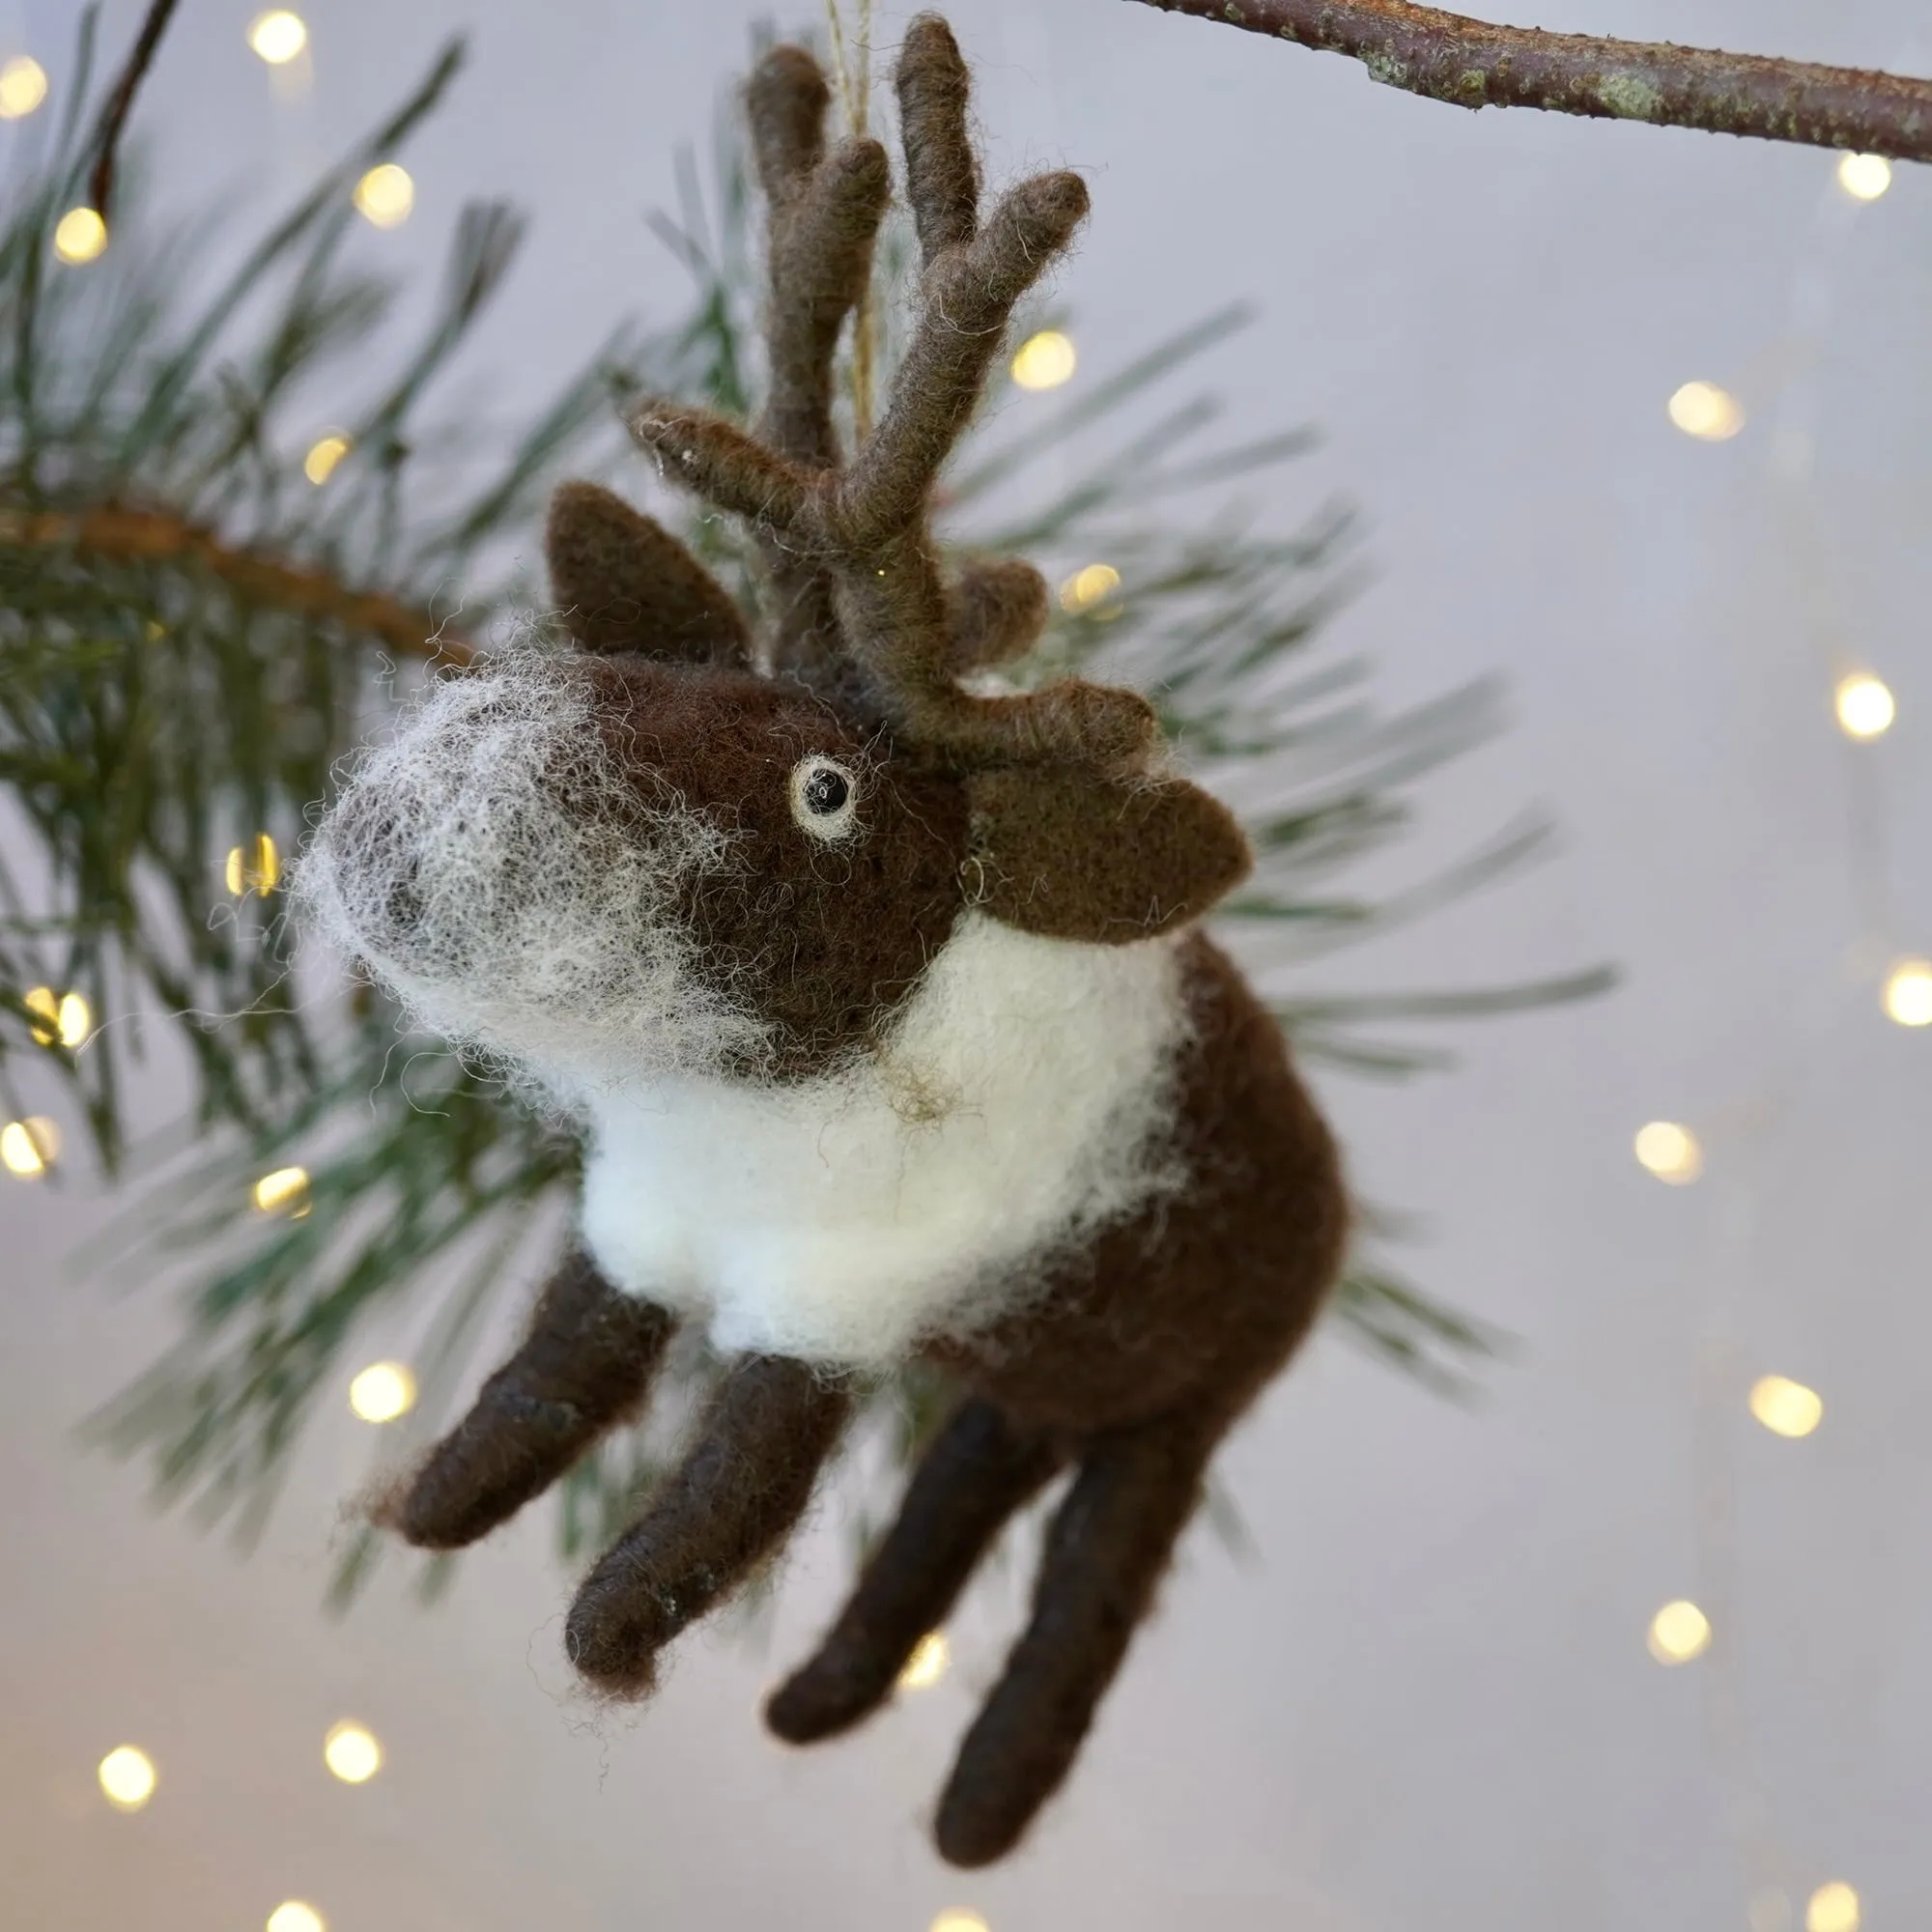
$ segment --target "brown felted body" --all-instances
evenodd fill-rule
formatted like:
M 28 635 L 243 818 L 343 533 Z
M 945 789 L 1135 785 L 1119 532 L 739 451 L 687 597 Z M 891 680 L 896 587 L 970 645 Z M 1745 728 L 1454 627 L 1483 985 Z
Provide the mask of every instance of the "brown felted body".
M 1104 958 L 1151 961 L 1164 1049 L 1132 1074 L 1163 1180 L 1089 1224 L 1073 1215 L 1037 1236 L 973 1319 L 916 1332 L 962 1395 L 912 1477 L 900 1512 L 817 1653 L 770 1701 L 772 1728 L 798 1743 L 840 1732 L 877 1707 L 1010 1517 L 1065 1469 L 1026 1629 L 962 1747 L 935 1821 L 943 1855 L 975 1865 L 1007 1853 L 1066 1774 L 1197 1501 L 1214 1446 L 1305 1336 L 1338 1269 L 1350 1220 L 1336 1151 L 1270 1018 L 1197 923 L 1249 868 L 1248 845 L 1226 809 L 1167 767 L 1152 707 L 1139 695 L 1074 680 L 1002 694 L 958 679 L 1027 650 L 1046 618 L 1044 580 L 1018 560 L 976 557 L 949 576 L 927 524 L 933 479 L 975 407 L 1013 305 L 1065 244 L 1086 208 L 1085 186 L 1064 173 L 1020 184 L 981 220 L 963 63 L 944 23 L 927 14 L 909 26 L 897 76 L 910 201 L 921 244 L 923 311 L 876 431 L 846 459 L 832 426 L 833 360 L 841 325 L 864 292 L 890 177 L 878 143 L 824 144 L 825 81 L 803 49 L 773 48 L 748 90 L 759 173 L 770 206 L 769 392 L 756 433 L 667 401 L 641 405 L 632 429 L 666 474 L 754 525 L 769 572 L 768 622 L 757 639 L 697 563 L 656 525 L 593 485 L 557 493 L 548 541 L 563 620 L 584 651 L 559 670 L 598 758 L 565 757 L 541 810 L 595 812 L 615 871 L 654 824 L 723 857 L 685 867 L 651 911 L 739 1030 L 702 1074 L 750 1108 L 837 1107 L 845 1074 L 883 1062 L 939 962 L 983 956 L 1071 964 L 1105 1050 L 1066 1064 L 1105 1096 L 1094 1062 L 1131 1068 L 1096 993 Z M 683 1460 L 582 1583 L 566 1624 L 569 1654 L 591 1685 L 619 1697 L 649 1690 L 663 1647 L 782 1548 L 852 1408 L 850 1378 L 758 1345 L 729 1365 Z M 523 1348 L 379 1518 L 415 1544 L 447 1548 L 486 1534 L 640 1402 L 674 1324 L 644 1283 L 622 1294 L 582 1255 L 546 1291 Z M 407 954 L 424 882 L 407 866 L 348 938 L 379 973 Z M 318 838 L 321 867 L 398 823 L 397 801 L 351 789 Z M 803 1144 L 815 1188 L 828 1127 L 812 1113 Z M 904 1118 L 914 1135 L 956 1105 L 938 1094 Z M 960 934 L 1005 929 L 1005 953 L 967 954 Z M 1070 1111 L 1050 1085 L 1023 1090 L 1037 1108 Z M 1016 1025 L 997 984 L 982 1014 Z
M 1175 1142 L 1195 1184 L 1101 1235 L 1091 1248 L 1063 1262 L 1014 1314 L 968 1339 L 929 1351 L 971 1392 L 915 1474 L 898 1519 L 815 1658 L 773 1696 L 767 1718 L 778 1734 L 803 1744 L 844 1730 L 881 1704 L 923 1634 L 943 1621 L 977 1560 L 1012 1514 L 1069 1460 L 1078 1472 L 1050 1527 L 1031 1622 L 961 1750 L 936 1820 L 939 1848 L 951 1861 L 974 1866 L 1004 1856 L 1065 1776 L 1199 1499 L 1205 1468 L 1221 1436 L 1304 1339 L 1336 1274 L 1350 1225 L 1333 1139 L 1289 1064 L 1279 1030 L 1219 950 L 1198 934 L 1186 943 L 1185 972 L 1194 1040 L 1183 1068 Z
M 1079 1440 L 1181 1409 L 1198 1410 L 1218 1434 L 1281 1368 L 1311 1327 L 1336 1272 L 1348 1234 L 1346 1201 L 1332 1138 L 1288 1061 L 1279 1029 L 1219 949 L 1198 933 L 1186 941 L 1182 961 L 1194 1042 L 1182 1065 L 1174 1146 L 1191 1179 L 1186 1190 L 1100 1234 L 1091 1247 L 1058 1264 L 1014 1314 L 959 1342 L 936 1345 L 931 1352 L 969 1388 L 997 1404 L 1021 1428 Z

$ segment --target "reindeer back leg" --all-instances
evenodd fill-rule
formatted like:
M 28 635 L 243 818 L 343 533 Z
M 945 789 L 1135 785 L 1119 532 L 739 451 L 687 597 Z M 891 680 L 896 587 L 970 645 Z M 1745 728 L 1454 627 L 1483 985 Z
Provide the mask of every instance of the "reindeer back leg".
M 1192 1413 L 1160 1417 L 1094 1439 L 1048 1530 L 1029 1624 L 961 1747 L 939 1806 L 935 1834 L 942 1857 L 962 1867 L 989 1864 L 1010 1850 L 1065 1776 L 1168 1565 L 1175 1543 L 1200 1499 L 1203 1473 L 1221 1426 Z
M 895 1523 L 865 1568 L 856 1588 L 815 1655 L 773 1695 L 765 1712 L 772 1731 L 794 1745 L 814 1742 L 847 1729 L 876 1709 L 892 1691 L 899 1672 L 922 1637 L 943 1620 L 980 1557 L 1006 1521 L 1038 1491 L 1065 1460 L 1062 1448 L 1046 1436 L 1021 1431 L 992 1403 L 972 1397 L 957 1407 L 931 1443 L 909 1484 Z
M 513 1357 L 488 1379 L 466 1419 L 437 1446 L 421 1468 L 378 1504 L 374 1519 L 418 1547 L 439 1549 L 461 1548 L 487 1534 L 548 1487 L 642 1400 L 675 1324 L 669 1313 L 613 1290 L 581 1250 L 567 1256 L 541 1295 L 526 1340 Z

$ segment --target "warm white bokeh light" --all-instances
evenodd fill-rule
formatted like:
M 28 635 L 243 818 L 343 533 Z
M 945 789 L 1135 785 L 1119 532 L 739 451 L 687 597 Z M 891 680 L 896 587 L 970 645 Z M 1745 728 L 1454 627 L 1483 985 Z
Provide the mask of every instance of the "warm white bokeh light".
M 1859 1932 L 1861 1920 L 1861 1901 L 1855 1888 L 1841 1881 L 1833 1881 L 1818 1888 L 1808 1901 L 1805 1918 L 1806 1932 Z
M 304 474 L 311 483 L 319 487 L 327 482 L 336 468 L 352 447 L 351 440 L 343 435 L 332 433 L 318 440 L 307 451 L 303 461 Z
M 1696 1605 L 1684 1599 L 1665 1604 L 1656 1614 L 1649 1627 L 1648 1645 L 1652 1655 L 1661 1662 L 1670 1665 L 1686 1663 L 1701 1656 L 1708 1649 L 1712 1635 L 1710 1621 Z
M 1822 1399 L 1814 1390 L 1788 1378 L 1776 1375 L 1763 1377 L 1751 1388 L 1748 1399 L 1751 1414 L 1770 1432 L 1795 1440 L 1810 1435 L 1820 1424 L 1824 1410 Z
M 282 875 L 278 848 L 270 836 L 263 832 L 249 845 L 232 848 L 228 855 L 225 869 L 225 882 L 230 895 L 237 896 L 252 892 L 265 896 L 274 890 Z
M 22 1003 L 35 1017 L 30 1023 L 34 1037 L 41 1044 L 50 1045 L 57 1041 L 71 1049 L 85 1042 L 92 1029 L 92 1009 L 85 997 L 76 991 L 58 996 L 50 986 L 36 986 L 22 995 Z
M 1718 384 L 1694 380 L 1680 386 L 1670 397 L 1667 407 L 1671 422 L 1684 433 L 1699 440 L 1721 440 L 1735 436 L 1744 427 L 1745 413 L 1737 399 Z
M 1698 1178 L 1702 1167 L 1702 1151 L 1693 1134 L 1680 1123 L 1659 1121 L 1646 1123 L 1634 1137 L 1634 1151 L 1639 1163 L 1656 1178 L 1673 1185 L 1685 1185 Z
M 0 68 L 0 120 L 19 119 L 31 114 L 43 102 L 48 90 L 47 76 L 39 63 L 30 56 L 20 55 L 7 60 Z
M 111 1804 L 124 1811 L 137 1811 L 149 1802 L 157 1784 L 157 1774 L 152 1758 L 133 1746 L 122 1746 L 110 1751 L 99 1763 L 98 1775 L 100 1789 Z
M 0 1126 L 0 1165 L 20 1179 L 35 1179 L 46 1172 L 58 1158 L 61 1139 L 57 1123 L 45 1117 L 31 1116 Z
M 292 1166 L 268 1173 L 256 1181 L 251 1191 L 254 1206 L 260 1212 L 281 1214 L 293 1218 L 302 1218 L 310 1211 L 308 1172 L 302 1167 Z
M 326 1932 L 326 1921 L 318 1909 L 302 1900 L 288 1900 L 279 1905 L 267 1918 L 265 1932 Z
M 412 1408 L 417 1393 L 415 1378 L 407 1364 L 384 1360 L 366 1367 L 355 1377 L 350 1385 L 349 1400 L 352 1411 L 362 1421 L 379 1424 L 396 1420 Z
M 248 28 L 247 39 L 250 48 L 267 63 L 273 66 L 282 65 L 296 58 L 307 44 L 308 31 L 301 17 L 290 10 L 275 9 L 257 15 Z
M 1870 673 L 1861 672 L 1849 675 L 1839 681 L 1834 690 L 1834 711 L 1841 729 L 1856 740 L 1868 740 L 1882 735 L 1895 720 L 1896 708 L 1892 693 L 1883 681 Z
M 1070 380 L 1077 366 L 1077 355 L 1072 341 L 1062 331 L 1050 329 L 1037 332 L 1023 343 L 1013 356 L 1010 367 L 1013 380 L 1018 386 L 1030 390 L 1043 390 L 1059 386 Z
M 360 1785 L 373 1777 L 384 1763 L 384 1753 L 380 1743 L 370 1731 L 360 1723 L 345 1719 L 331 1727 L 325 1740 L 324 1756 L 327 1767 L 342 1782 Z
M 1861 201 L 1872 201 L 1883 195 L 1890 185 L 1892 175 L 1891 163 L 1881 156 L 1865 154 L 1847 154 L 1838 162 L 1836 174 L 1839 185 L 1852 197 Z
M 54 231 L 54 249 L 57 256 L 66 263 L 77 265 L 91 262 L 99 256 L 107 245 L 107 227 L 101 215 L 92 208 L 81 206 L 71 210 L 61 217 Z
M 22 997 L 22 1003 L 35 1017 L 30 1023 L 34 1038 L 43 1045 L 52 1045 L 60 1037 L 59 1009 L 60 998 L 50 986 L 38 986 L 28 990 Z
M 929 1932 L 990 1932 L 987 1920 L 979 1913 L 966 1909 L 955 1908 L 941 1912 L 931 1922 Z
M 376 227 L 386 229 L 396 227 L 405 221 L 412 211 L 414 200 L 414 184 L 407 171 L 395 163 L 383 163 L 367 171 L 357 183 L 353 198 L 357 211 Z
M 1094 563 L 1085 566 L 1068 577 L 1061 585 L 1060 598 L 1063 608 L 1070 612 L 1089 611 L 1108 600 L 1119 587 L 1122 580 L 1118 571 L 1105 563 Z
M 1883 990 L 1883 1004 L 1887 1016 L 1899 1025 L 1916 1028 L 1932 1024 L 1932 962 L 1921 958 L 1909 958 L 1896 963 L 1888 976 Z
M 936 1631 L 928 1634 L 921 1639 L 899 1673 L 897 1684 L 899 1689 L 916 1690 L 933 1686 L 944 1678 L 950 1663 L 950 1645 L 944 1633 Z

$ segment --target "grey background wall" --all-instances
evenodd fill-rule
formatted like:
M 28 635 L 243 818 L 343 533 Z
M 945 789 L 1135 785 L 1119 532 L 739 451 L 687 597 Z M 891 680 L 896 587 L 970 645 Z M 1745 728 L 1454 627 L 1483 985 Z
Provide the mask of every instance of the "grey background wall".
M 1283 521 L 1338 493 L 1366 509 L 1378 581 L 1333 634 L 1377 660 L 1391 702 L 1493 668 L 1509 678 L 1514 733 L 1435 788 L 1413 867 L 1539 799 L 1567 828 L 1564 855 L 1501 894 L 1308 973 L 1324 986 L 1465 982 L 1614 956 L 1629 976 L 1614 1001 L 1473 1033 L 1459 1075 L 1397 1094 L 1328 1084 L 1363 1186 L 1426 1217 L 1415 1273 L 1521 1338 L 1472 1410 L 1431 1400 L 1326 1341 L 1269 1398 L 1226 1459 L 1257 1552 L 1246 1564 L 1198 1533 L 1068 1794 L 1009 1868 L 964 1880 L 926 1852 L 921 1817 L 1017 1612 L 1017 1582 L 989 1594 L 956 1634 L 953 1674 L 846 1745 L 782 1755 L 755 1725 L 759 1690 L 824 1615 L 843 1566 L 841 1501 L 830 1499 L 760 1640 L 702 1635 L 642 1718 L 604 1720 L 571 1699 L 556 1645 L 565 1585 L 537 1519 L 479 1554 L 445 1605 L 425 1614 L 392 1578 L 342 1625 L 319 1611 L 340 1500 L 366 1475 L 367 1431 L 334 1408 L 251 1561 L 145 1508 L 136 1473 L 78 1454 L 66 1432 L 172 1332 L 165 1303 L 76 1286 L 62 1260 L 103 1211 L 85 1190 L 0 1185 L 0 1922 L 100 1932 L 252 1928 L 281 1897 L 313 1898 L 338 1932 L 890 1931 L 969 1904 L 1001 1932 L 1214 1926 L 1218 1932 L 1741 1927 L 1753 1890 L 1852 1881 L 1875 1932 L 1931 1919 L 1932 1458 L 1924 1402 L 1932 1038 L 1887 1024 L 1875 989 L 1889 952 L 1932 951 L 1928 545 L 1932 177 L 1904 169 L 1883 201 L 1852 211 L 1820 154 L 1529 115 L 1471 117 L 1371 86 L 1355 67 L 1109 0 L 955 0 L 997 173 L 1063 161 L 1089 171 L 1098 212 L 1062 285 L 1091 371 L 1231 296 L 1253 296 L 1264 322 L 1215 354 L 1211 377 L 1255 420 L 1319 422 L 1326 443 L 1261 502 Z M 413 151 L 418 213 L 368 255 L 427 268 L 465 195 L 507 192 L 536 215 L 528 259 L 469 362 L 491 414 L 509 418 L 629 309 L 669 310 L 672 271 L 640 222 L 746 50 L 753 7 L 346 0 L 312 7 L 317 88 L 292 121 L 242 42 L 246 4 L 185 7 L 144 112 L 185 198 L 280 181 L 372 119 L 456 26 L 475 52 L 454 104 Z M 1932 46 L 1932 14 L 1906 0 L 1546 0 L 1535 22 L 1881 66 Z M 1831 723 L 1831 651 L 1879 668 L 1900 697 L 1895 730 L 1855 753 Z M 1701 1127 L 1709 1169 L 1695 1188 L 1660 1188 L 1630 1158 L 1632 1129 L 1659 1114 Z M 1829 1405 L 1816 1437 L 1782 1443 L 1748 1421 L 1743 1389 L 1768 1369 L 1815 1384 Z M 1775 391 L 1809 367 L 1819 407 L 1811 488 L 1774 476 Z M 1695 443 L 1669 427 L 1663 401 L 1690 376 L 1727 383 L 1751 413 L 1734 441 Z M 1645 1653 L 1650 1613 L 1680 1594 L 1712 1607 L 1712 1655 L 1668 1672 Z M 156 1754 L 163 1783 L 139 1816 L 109 1812 L 91 1781 L 100 1752 L 129 1739 Z M 349 1712 L 383 1735 L 390 1765 L 357 1791 L 322 1772 L 321 1733 Z M 0 26 L 64 71 L 71 0 L 16 0 Z M 1889 929 L 1874 934 L 1853 887 L 1862 866 L 1888 882 Z M 1829 296 L 1831 321 L 1807 364 L 1804 319 Z M 112 0 L 108 40 L 121 44 L 139 10 Z

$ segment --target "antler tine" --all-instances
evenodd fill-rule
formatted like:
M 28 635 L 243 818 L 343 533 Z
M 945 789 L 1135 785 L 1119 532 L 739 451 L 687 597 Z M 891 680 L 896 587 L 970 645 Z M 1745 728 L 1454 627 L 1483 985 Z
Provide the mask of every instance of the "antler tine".
M 781 45 L 764 56 L 747 92 L 759 177 L 768 202 L 768 304 L 766 322 L 771 388 L 760 428 L 767 441 L 783 454 L 820 468 L 838 462 L 831 413 L 836 349 L 843 319 L 863 298 L 869 280 L 873 241 L 890 195 L 890 170 L 883 146 L 865 137 L 846 140 L 827 155 L 823 147 L 823 124 L 830 94 L 817 62 L 802 48 Z
M 1009 190 L 978 236 L 942 255 L 925 275 L 922 319 L 895 376 L 888 408 L 874 435 L 849 467 L 838 497 L 845 536 L 856 548 L 881 540 L 918 515 L 938 471 L 974 410 L 1013 307 L 1065 246 L 1089 207 L 1088 191 L 1078 176 L 1065 172 L 1038 176 Z
M 907 189 L 924 264 L 929 267 L 944 251 L 971 241 L 978 227 L 979 167 L 967 127 L 970 74 L 951 29 L 940 15 L 924 13 L 910 23 L 895 75 L 907 174 Z
M 810 474 L 730 422 L 708 412 L 659 399 L 647 399 L 632 412 L 627 422 L 634 439 L 678 482 L 716 507 L 743 518 L 762 533 L 781 536 L 793 528 L 811 495 Z
M 758 177 L 770 207 L 787 198 L 796 185 L 817 165 L 823 151 L 823 126 L 831 92 L 816 60 L 804 47 L 784 43 L 771 48 L 760 60 L 745 89 Z
M 864 298 L 869 280 L 873 242 L 890 195 L 890 172 L 884 149 L 867 138 L 848 140 L 827 155 L 823 128 L 831 93 L 816 60 L 801 46 L 778 46 L 763 56 L 746 92 L 758 173 L 768 205 L 768 297 L 765 326 L 770 387 L 757 431 L 773 451 L 814 469 L 829 469 L 839 461 L 833 422 L 834 366 L 843 318 Z M 777 617 L 771 656 L 778 667 L 824 676 L 838 657 L 837 622 L 831 588 L 822 567 L 773 542 L 768 532 L 764 544 Z
M 769 245 L 770 296 L 766 326 L 771 385 L 761 424 L 766 439 L 782 453 L 819 468 L 838 461 L 831 415 L 837 345 L 845 317 L 864 297 L 869 280 L 873 241 L 890 195 L 890 170 L 884 148 L 874 140 L 855 137 L 828 155 L 781 204 L 774 204 Z
M 1029 651 L 1043 631 L 1049 611 L 1046 581 L 1035 567 L 1018 558 L 971 557 L 947 594 L 947 623 L 951 665 L 955 672 L 966 672 L 1003 663 Z

